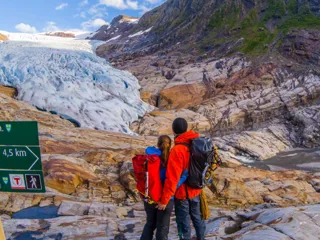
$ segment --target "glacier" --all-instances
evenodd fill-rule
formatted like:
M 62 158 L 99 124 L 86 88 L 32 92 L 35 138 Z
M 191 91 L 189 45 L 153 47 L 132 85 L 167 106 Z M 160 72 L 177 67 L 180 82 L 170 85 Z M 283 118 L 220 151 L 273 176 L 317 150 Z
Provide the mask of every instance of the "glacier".
M 0 43 L 0 84 L 17 88 L 18 92 L 18 99 L 29 103 L 43 110 L 54 112 L 62 116 L 66 116 L 79 122 L 82 127 L 133 134 L 128 125 L 148 112 L 153 108 L 141 100 L 139 91 L 140 87 L 138 81 L 131 73 L 115 69 L 105 60 L 95 55 L 95 48 L 102 42 L 48 36 L 40 34 L 29 34 L 7 33 L 1 32 L 9 37 L 9 41 Z

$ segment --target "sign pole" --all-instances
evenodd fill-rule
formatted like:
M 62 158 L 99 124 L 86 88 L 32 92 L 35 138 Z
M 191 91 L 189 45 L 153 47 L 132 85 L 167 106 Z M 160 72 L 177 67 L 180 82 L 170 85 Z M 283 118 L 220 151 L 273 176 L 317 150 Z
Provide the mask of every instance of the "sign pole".
M 6 240 L 3 227 L 2 222 L 0 217 L 0 240 Z

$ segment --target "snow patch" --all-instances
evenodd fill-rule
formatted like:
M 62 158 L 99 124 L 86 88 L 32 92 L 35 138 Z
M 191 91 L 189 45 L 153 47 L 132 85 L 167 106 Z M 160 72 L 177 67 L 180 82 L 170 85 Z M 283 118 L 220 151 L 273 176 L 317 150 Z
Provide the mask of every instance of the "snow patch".
M 291 157 L 293 157 L 299 154 L 297 153 L 292 153 L 294 154 L 290 154 L 282 156 L 282 158 Z
M 55 37 L 36 34 L 13 34 L 7 34 L 10 40 L 0 44 L 0 84 L 14 87 L 19 90 L 18 99 L 28 102 L 42 109 L 56 112 L 60 115 L 66 115 L 80 123 L 82 127 L 94 128 L 104 130 L 134 134 L 129 128 L 129 124 L 144 115 L 147 111 L 151 111 L 152 107 L 142 101 L 140 97 L 138 80 L 128 72 L 114 69 L 107 61 L 95 55 L 94 51 L 95 47 L 104 42 Z
M 130 38 L 136 37 L 142 35 L 151 31 L 153 27 L 152 27 L 148 29 L 143 31 L 140 31 L 132 35 L 127 36 Z
M 252 163 L 256 161 L 254 160 L 249 158 L 249 157 L 237 155 L 232 156 L 237 160 L 238 160 L 244 163 Z
M 106 43 L 113 41 L 121 37 L 121 35 L 119 35 L 117 36 L 112 38 L 106 41 Z
M 75 35 L 75 38 L 78 39 L 84 40 L 85 39 L 93 37 L 96 33 L 97 35 L 97 31 L 95 32 L 91 32 L 93 33 L 87 32 L 80 32 L 82 33 L 77 32 Z

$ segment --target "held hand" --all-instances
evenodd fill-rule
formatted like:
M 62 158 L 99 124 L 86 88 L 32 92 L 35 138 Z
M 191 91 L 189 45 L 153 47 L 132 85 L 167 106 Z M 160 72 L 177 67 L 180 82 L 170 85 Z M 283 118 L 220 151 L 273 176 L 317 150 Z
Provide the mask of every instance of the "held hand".
M 161 211 L 164 211 L 166 209 L 166 205 L 160 204 L 158 204 L 156 208 Z

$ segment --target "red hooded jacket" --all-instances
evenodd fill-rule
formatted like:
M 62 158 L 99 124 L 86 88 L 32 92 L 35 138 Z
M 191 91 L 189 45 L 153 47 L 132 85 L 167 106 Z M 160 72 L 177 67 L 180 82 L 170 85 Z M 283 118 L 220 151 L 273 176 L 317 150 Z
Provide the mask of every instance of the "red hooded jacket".
M 188 186 L 184 182 L 177 190 L 177 186 L 183 171 L 189 169 L 190 161 L 190 152 L 188 147 L 184 145 L 178 144 L 183 143 L 191 144 L 191 140 L 199 137 L 199 134 L 194 132 L 191 130 L 179 136 L 175 140 L 175 145 L 172 150 L 169 157 L 168 162 L 165 184 L 163 188 L 162 196 L 160 202 L 162 204 L 167 205 L 170 200 L 174 195 L 176 199 L 183 200 L 188 198 L 191 199 L 197 196 L 201 193 L 201 189 L 194 189 Z

